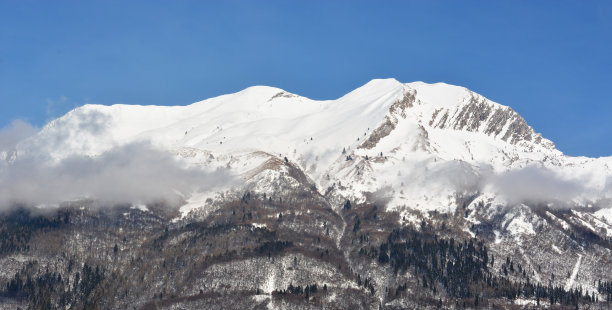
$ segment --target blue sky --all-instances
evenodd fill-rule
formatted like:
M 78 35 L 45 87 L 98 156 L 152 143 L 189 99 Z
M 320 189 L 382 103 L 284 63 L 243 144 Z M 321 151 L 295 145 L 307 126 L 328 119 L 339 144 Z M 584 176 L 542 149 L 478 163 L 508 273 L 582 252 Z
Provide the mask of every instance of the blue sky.
M 271 85 L 315 99 L 334 99 L 374 78 L 393 77 L 401 81 L 445 82 L 465 86 L 518 111 L 536 130 L 555 142 L 560 150 L 571 155 L 612 156 L 612 1 L 261 1 L 34 1 L 0 0 L 0 127 L 6 127 L 12 120 L 20 119 L 39 126 L 77 106 L 87 103 L 106 104 L 124 103 L 130 104 L 183 105 L 213 96 L 236 91 L 252 85 Z

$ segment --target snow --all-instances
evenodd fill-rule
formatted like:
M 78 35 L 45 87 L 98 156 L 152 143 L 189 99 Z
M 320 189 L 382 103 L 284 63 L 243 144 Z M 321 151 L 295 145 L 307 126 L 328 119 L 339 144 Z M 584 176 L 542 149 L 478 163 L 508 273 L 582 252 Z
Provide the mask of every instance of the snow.
M 262 289 L 266 294 L 271 294 L 276 288 L 276 278 L 277 276 L 275 271 L 273 268 L 272 272 L 268 273 L 265 283 Z
M 552 213 L 548 211 L 546 211 L 546 214 L 554 221 L 558 224 L 561 225 L 562 228 L 567 231 L 571 229 L 571 226 L 565 221 L 559 218 Z
M 501 233 L 497 230 L 494 231 L 495 239 L 494 243 L 497 244 L 501 243 L 502 242 L 502 238 Z
M 256 228 L 265 228 L 268 226 L 264 223 L 252 223 L 251 225 Z
M 213 199 L 218 197 L 218 194 L 213 192 L 204 192 L 200 193 L 192 194 L 185 204 L 179 208 L 179 212 L 181 213 L 181 217 L 185 217 L 187 215 L 192 211 L 198 209 L 202 209 L 206 211 L 212 211 L 211 207 L 212 205 Z M 207 206 L 207 209 L 202 207 Z
M 521 236 L 525 235 L 532 236 L 536 234 L 533 227 L 532 223 L 528 220 L 524 212 L 521 210 L 517 216 L 511 213 L 508 213 L 502 225 L 506 227 L 506 230 L 510 232 L 511 234 L 516 236 L 521 235 Z
M 131 209 L 135 209 L 145 212 L 149 211 L 149 210 L 146 205 L 141 203 L 139 203 L 132 205 Z
M 253 295 L 252 298 L 253 298 L 255 302 L 260 303 L 265 301 L 271 298 L 270 297 L 269 295 L 263 295 L 259 294 L 261 295 Z
M 407 83 L 406 85 L 417 90 L 418 97 L 423 103 L 432 105 L 435 107 L 451 107 L 464 102 L 464 101 L 470 97 L 470 92 L 465 88 L 444 83 L 438 83 L 430 84 L 418 81 L 418 82 Z
M 595 212 L 594 211 L 594 215 L 604 221 L 610 225 L 612 225 L 612 208 L 604 208 L 606 209 L 601 209 Z
M 536 300 L 522 298 L 518 298 L 513 301 L 514 304 L 522 306 L 535 306 L 537 302 Z
M 571 218 L 571 219 L 583 226 L 594 232 L 598 231 L 588 222 L 583 219 L 584 216 L 586 216 L 582 213 L 575 210 L 571 210 L 572 214 L 576 216 Z
M 593 214 L 572 210 L 572 213 L 577 216 L 577 220 L 584 226 L 585 226 L 594 232 L 605 232 L 606 237 L 612 237 L 612 225 L 608 224 L 606 217 L 601 214 L 610 209 L 602 209 L 597 211 Z
M 571 275 L 567 282 L 566 281 L 565 290 L 567 291 L 571 289 L 575 281 L 577 275 L 580 269 L 581 262 L 582 258 L 582 254 L 578 254 L 578 258 L 576 263 L 574 267 Z
M 270 164 L 271 158 L 284 159 L 300 168 L 320 190 L 341 183 L 334 194 L 360 202 L 365 200 L 366 193 L 374 193 L 387 200 L 389 210 L 417 210 L 425 214 L 430 211 L 453 212 L 456 208 L 455 196 L 473 188 L 483 172 L 502 173 L 536 162 L 555 171 L 561 177 L 584 182 L 591 190 L 585 199 L 598 198 L 612 172 L 612 157 L 595 159 L 565 156 L 557 150 L 545 148 L 528 141 L 514 145 L 500 139 L 507 126 L 497 135 L 486 134 L 483 127 L 475 131 L 437 128 L 429 122 L 445 113 L 457 118 L 459 109 L 473 98 L 500 109 L 509 109 L 461 87 L 442 83 L 429 84 L 421 82 L 402 83 L 394 79 L 375 79 L 336 100 L 312 100 L 274 87 L 254 86 L 233 94 L 218 96 L 185 106 L 89 105 L 82 106 L 51 122 L 36 135 L 17 145 L 18 156 L 31 155 L 37 156 L 53 164 L 75 155 L 94 157 L 117 146 L 144 141 L 174 154 L 195 168 L 226 169 L 241 180 L 251 184 L 255 192 L 273 191 L 271 183 L 287 173 L 287 166 Z M 237 184 L 224 184 L 219 190 L 202 189 L 193 193 L 182 193 L 187 203 L 180 210 L 183 217 L 194 209 L 209 208 L 219 192 L 229 190 Z M 533 227 L 523 216 L 507 221 L 507 229 L 514 233 L 535 234 Z M 388 120 L 394 126 L 370 148 L 363 145 Z M 416 94 L 414 105 L 392 113 L 390 107 L 408 94 Z M 601 209 L 597 217 L 612 218 L 612 209 Z M 344 160 L 349 154 L 354 160 Z
M 411 225 L 419 227 L 418 224 L 420 224 L 422 220 L 422 219 L 418 217 L 412 212 L 410 212 L 406 210 L 405 210 L 400 213 L 400 218 L 401 222 L 400 223 L 404 225 Z

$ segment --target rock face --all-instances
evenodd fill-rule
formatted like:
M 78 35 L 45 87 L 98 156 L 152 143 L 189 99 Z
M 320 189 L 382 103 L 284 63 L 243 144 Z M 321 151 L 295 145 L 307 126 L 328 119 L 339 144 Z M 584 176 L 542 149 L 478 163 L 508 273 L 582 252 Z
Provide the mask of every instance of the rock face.
M 531 128 L 524 119 L 511 108 L 494 103 L 482 96 L 465 89 L 465 94 L 456 105 L 439 108 L 435 110 L 429 122 L 429 125 L 436 128 L 473 132 L 479 132 L 508 143 L 515 145 L 520 145 L 527 146 L 530 144 L 538 145 L 550 150 L 554 150 L 554 145 L 551 141 L 544 139 Z
M 512 144 L 527 143 L 532 142 L 550 149 L 554 149 L 554 144 L 547 140 L 543 140 L 542 137 L 533 130 L 522 117 L 509 107 L 504 107 L 490 102 L 486 99 L 477 95 L 472 95 L 467 103 L 452 110 L 447 110 L 440 114 L 441 110 L 437 110 L 430 122 L 435 128 L 446 129 L 461 130 L 473 132 L 482 132 L 493 137 Z
M 359 146 L 366 149 L 371 149 L 375 147 L 378 142 L 383 138 L 389 135 L 396 127 L 400 119 L 405 119 L 407 116 L 407 109 L 412 108 L 416 100 L 415 95 L 415 91 L 410 92 L 405 92 L 401 99 L 393 103 L 389 109 L 389 113 L 385 117 L 383 123 L 376 128 L 368 137 L 366 141 Z
M 40 132 L 9 150 L 1 150 L 0 187 L 0 308 L 200 309 L 204 308 L 339 309 L 472 308 L 555 307 L 602 307 L 610 295 L 612 236 L 612 158 L 572 158 L 556 150 L 553 143 L 537 134 L 517 112 L 461 87 L 444 84 L 404 83 L 389 79 L 372 81 L 336 100 L 316 101 L 275 88 L 259 86 L 185 106 L 167 107 L 85 105 L 50 123 Z

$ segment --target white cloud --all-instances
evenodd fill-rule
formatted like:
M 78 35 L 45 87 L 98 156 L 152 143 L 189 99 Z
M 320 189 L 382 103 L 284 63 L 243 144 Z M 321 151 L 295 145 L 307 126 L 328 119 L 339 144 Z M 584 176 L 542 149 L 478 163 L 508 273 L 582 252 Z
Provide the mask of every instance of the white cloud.
M 190 166 L 178 160 L 168 152 L 159 150 L 147 143 L 136 143 L 119 147 L 95 157 L 79 156 L 70 156 L 56 163 L 41 161 L 39 156 L 20 156 L 11 163 L 5 162 L 0 163 L 0 208 L 7 208 L 16 203 L 29 205 L 48 204 L 55 204 L 76 199 L 92 199 L 107 205 L 141 202 L 164 202 L 171 205 L 179 204 L 182 196 L 203 189 L 213 188 L 217 184 L 226 184 L 233 179 L 225 170 L 208 171 Z
M 18 142 L 24 139 L 33 135 L 38 132 L 38 128 L 35 127 L 24 121 L 20 120 L 14 120 L 9 125 L 4 128 L 0 129 L 0 152 L 14 149 Z
M 559 206 L 564 206 L 571 205 L 572 201 L 584 197 L 591 197 L 593 190 L 588 188 L 584 185 L 586 181 L 575 179 L 567 179 L 548 169 L 533 165 L 517 170 L 513 170 L 490 178 L 488 183 L 495 190 L 507 201 L 511 204 L 523 202 L 535 204 L 544 203 L 554 203 Z

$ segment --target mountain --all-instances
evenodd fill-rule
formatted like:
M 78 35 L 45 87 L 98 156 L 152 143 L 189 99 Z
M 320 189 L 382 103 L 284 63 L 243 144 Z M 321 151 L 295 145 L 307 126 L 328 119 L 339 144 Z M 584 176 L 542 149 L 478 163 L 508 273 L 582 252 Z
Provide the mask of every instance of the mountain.
M 612 174 L 612 158 L 591 159 L 565 156 L 555 148 L 553 143 L 534 131 L 519 114 L 510 108 L 491 101 L 467 89 L 442 83 L 430 84 L 419 82 L 403 84 L 394 79 L 374 80 L 336 100 L 315 101 L 276 88 L 260 86 L 251 87 L 237 93 L 209 99 L 186 106 L 169 107 L 118 105 L 111 106 L 85 105 L 50 123 L 38 134 L 19 145 L 18 153 L 45 155 L 50 162 L 56 162 L 71 156 L 97 156 L 120 146 L 140 142 L 152 143 L 155 147 L 177 154 L 192 165 L 219 167 L 233 166 L 232 173 L 250 178 L 269 160 L 286 158 L 322 191 L 341 182 L 347 189 L 340 192 L 342 196 L 363 201 L 365 192 L 374 192 L 385 186 L 398 190 L 415 190 L 421 196 L 438 196 L 444 191 L 484 190 L 477 183 L 484 179 L 494 179 L 498 175 L 532 166 L 543 168 L 557 179 L 584 184 L 588 187 L 570 199 L 578 204 L 595 203 L 603 198 L 610 198 L 604 192 Z M 415 178 L 434 183 L 449 183 L 433 193 L 423 192 L 422 186 L 410 186 Z M 434 204 L 393 195 L 391 207 L 409 204 L 431 208 Z M 450 170 L 460 174 L 450 175 Z
M 67 220 L 38 227 L 40 221 L 20 220 L 33 228 L 27 238 L 4 248 L 5 278 L 9 287 L 14 275 L 43 276 L 19 263 L 36 260 L 39 267 L 54 265 L 57 272 L 75 276 L 66 266 L 72 260 L 82 267 L 95 262 L 127 282 L 101 280 L 92 285 L 99 293 L 103 284 L 122 288 L 136 279 L 125 270 L 109 267 L 113 254 L 88 254 L 83 238 L 107 248 L 120 244 L 122 259 L 131 259 L 130 268 L 150 281 L 137 287 L 155 298 L 131 294 L 118 301 L 104 300 L 107 306 L 201 307 L 210 301 L 232 308 L 224 293 L 240 293 L 260 305 L 274 308 L 315 307 L 327 304 L 342 308 L 351 304 L 349 295 L 358 294 L 359 308 L 404 308 L 438 304 L 451 307 L 458 301 L 491 305 L 518 303 L 537 305 L 559 287 L 556 304 L 589 303 L 585 291 L 603 301 L 608 293 L 597 281 L 611 279 L 609 254 L 612 249 L 612 157 L 594 158 L 566 156 L 539 134 L 513 109 L 492 101 L 465 88 L 441 83 L 401 83 L 394 79 L 373 80 L 336 100 L 315 101 L 274 87 L 258 86 L 184 106 L 84 105 L 49 123 L 38 133 L 3 153 L 1 203 L 36 206 L 65 214 Z M 436 266 L 444 259 L 414 265 L 415 271 L 401 269 L 405 256 L 418 260 L 417 252 L 398 254 L 392 247 L 409 245 L 410 239 L 446 249 L 451 238 L 461 243 L 456 250 L 470 257 L 456 256 L 441 275 Z M 197 250 L 206 254 L 202 260 L 184 270 L 172 269 L 172 277 L 144 269 L 152 261 L 168 266 L 170 258 L 154 251 L 158 247 L 176 254 L 175 263 L 187 264 Z M 61 248 L 73 246 L 65 258 L 52 258 L 53 249 L 40 250 L 43 230 L 82 234 L 61 237 Z M 330 288 L 334 295 L 317 295 L 314 304 L 296 303 L 284 295 L 304 295 L 304 286 L 317 283 Z M 472 268 L 472 281 L 451 277 L 450 272 L 460 261 L 470 266 L 475 259 L 484 265 Z M 78 307 L 91 302 L 91 292 L 74 295 L 65 305 Z M 9 305 L 18 294 L 31 298 L 37 294 L 21 289 L 5 293 Z M 526 293 L 538 283 L 548 288 L 546 293 Z M 234 275 L 244 269 L 253 279 L 247 282 Z M 480 280 L 494 292 L 477 289 Z M 294 293 L 288 286 L 300 285 L 302 292 Z M 13 231 L 6 227 L 6 237 L 16 238 Z M 256 242 L 248 238 L 250 232 L 260 237 Z M 500 293 L 511 288 L 525 293 Z M 274 256 L 281 265 L 266 261 Z M 118 228 L 122 231 L 109 233 L 107 229 Z M 161 290 L 172 292 L 164 299 Z M 8 212 L 6 223 L 16 214 Z M 418 287 L 431 288 L 420 294 Z M 470 291 L 456 290 L 463 285 Z

